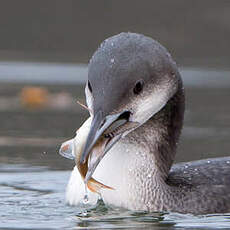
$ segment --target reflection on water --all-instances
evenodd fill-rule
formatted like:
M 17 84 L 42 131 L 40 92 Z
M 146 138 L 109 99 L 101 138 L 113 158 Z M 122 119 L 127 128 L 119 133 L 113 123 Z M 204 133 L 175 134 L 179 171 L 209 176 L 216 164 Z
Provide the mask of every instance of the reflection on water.
M 1 122 L 0 139 L 0 229 L 31 229 L 102 228 L 142 228 L 161 229 L 190 228 L 228 228 L 230 224 L 230 215 L 212 215 L 202 216 L 182 215 L 174 213 L 167 214 L 157 213 L 135 213 L 119 209 L 112 209 L 100 204 L 96 207 L 85 210 L 78 207 L 69 207 L 64 203 L 65 187 L 74 162 L 60 157 L 58 151 L 60 144 L 74 135 L 76 130 L 87 116 L 87 112 L 83 110 L 74 103 L 76 99 L 83 101 L 84 95 L 83 85 L 77 85 L 85 81 L 87 71 L 85 66 L 78 68 L 78 66 L 17 63 L 0 63 L 0 118 Z M 230 94 L 230 71 L 207 70 L 186 68 L 182 68 L 182 74 L 184 79 L 186 92 L 186 105 L 185 123 L 176 161 L 187 161 L 205 158 L 225 156 L 229 156 L 230 142 L 230 108 L 229 104 Z M 45 107 L 33 109 L 27 108 L 22 105 L 19 98 L 24 87 L 32 84 L 37 87 L 45 88 L 48 96 L 48 103 Z M 59 101 L 61 93 L 69 98 L 66 106 L 57 106 L 55 101 Z M 13 83 L 8 80 L 17 78 L 17 82 Z M 50 76 L 47 82 L 46 76 Z
M 76 83 L 81 84 L 85 82 L 87 74 L 87 66 L 83 64 L 79 65 L 67 64 L 39 63 L 17 62 L 0 62 L 0 82 L 29 83 L 38 83 L 53 84 L 55 81 L 55 84 L 67 84 Z
M 29 83 L 33 83 L 52 84 L 50 85 L 57 84 L 82 84 L 86 82 L 87 76 L 87 65 L 83 64 L 71 64 L 51 63 L 17 62 L 0 62 L 0 82 Z M 200 87 L 230 87 L 230 69 L 218 70 L 210 68 L 205 69 L 181 67 L 180 70 L 184 81 L 187 86 Z

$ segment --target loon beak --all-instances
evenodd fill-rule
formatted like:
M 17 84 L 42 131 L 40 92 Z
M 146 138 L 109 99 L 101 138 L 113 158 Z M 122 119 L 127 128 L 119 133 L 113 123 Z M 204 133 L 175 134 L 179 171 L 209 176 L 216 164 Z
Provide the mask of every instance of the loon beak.
M 111 149 L 113 145 L 119 141 L 121 137 L 125 135 L 129 131 L 137 127 L 137 122 L 130 122 L 129 119 L 131 113 L 128 111 L 124 111 L 120 113 L 109 115 L 104 118 L 100 109 L 95 115 L 91 124 L 91 127 L 87 139 L 84 149 L 81 156 L 80 163 L 83 164 L 88 160 L 88 170 L 85 179 L 86 184 L 92 176 L 97 166 L 107 152 Z

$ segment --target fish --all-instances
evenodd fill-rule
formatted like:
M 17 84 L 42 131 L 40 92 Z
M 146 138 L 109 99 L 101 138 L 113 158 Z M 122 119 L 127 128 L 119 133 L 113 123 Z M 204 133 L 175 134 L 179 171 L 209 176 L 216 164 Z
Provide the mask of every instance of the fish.
M 100 194 L 100 190 L 103 189 L 108 189 L 115 190 L 111 187 L 103 184 L 92 177 L 91 177 L 86 180 L 85 180 L 87 172 L 88 172 L 88 157 L 84 163 L 80 163 L 81 156 L 86 143 L 87 138 L 90 130 L 92 119 L 92 117 L 89 117 L 76 132 L 76 136 L 74 138 L 64 142 L 61 146 L 59 150 L 59 154 L 67 158 L 74 160 L 78 170 L 83 180 L 86 184 L 87 188 L 92 192 Z M 97 144 L 99 147 L 102 141 L 98 140 L 98 144 Z M 98 148 L 99 152 L 101 148 Z M 94 152 L 96 148 L 95 147 Z

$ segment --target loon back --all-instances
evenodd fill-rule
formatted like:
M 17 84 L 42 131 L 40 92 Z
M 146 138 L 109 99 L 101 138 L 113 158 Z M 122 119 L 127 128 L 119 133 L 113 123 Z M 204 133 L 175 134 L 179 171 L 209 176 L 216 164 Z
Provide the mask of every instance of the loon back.
M 184 201 L 184 207 L 180 207 L 174 208 L 179 212 L 188 212 L 196 214 L 207 213 L 225 213 L 230 212 L 230 157 L 223 157 L 221 158 L 213 158 L 190 162 L 182 163 L 178 163 L 172 166 L 168 177 L 166 183 L 170 186 L 177 187 L 181 187 L 181 193 L 185 196 L 182 198 Z M 186 206 L 190 208 L 186 211 Z

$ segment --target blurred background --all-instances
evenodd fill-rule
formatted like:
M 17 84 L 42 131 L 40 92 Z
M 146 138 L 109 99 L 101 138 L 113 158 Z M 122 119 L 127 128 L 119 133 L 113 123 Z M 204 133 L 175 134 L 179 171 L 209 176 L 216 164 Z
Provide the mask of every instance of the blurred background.
M 184 127 L 178 150 L 176 161 L 187 161 L 212 157 L 229 156 L 230 152 L 230 10 L 230 0 L 216 0 L 190 1 L 178 0 L 170 1 L 162 0 L 158 1 L 152 0 L 118 0 L 114 1 L 102 0 L 95 1 L 85 0 L 48 0 L 44 1 L 22 0 L 0 0 L 0 229 L 53 229 L 71 227 L 98 226 L 99 222 L 81 223 L 71 216 L 79 209 L 66 206 L 64 200 L 65 188 L 74 162 L 59 156 L 58 150 L 62 142 L 73 137 L 81 124 L 89 114 L 77 104 L 77 100 L 85 104 L 84 91 L 84 84 L 87 78 L 87 64 L 93 53 L 104 39 L 116 34 L 129 31 L 145 34 L 157 40 L 169 50 L 179 67 L 184 83 L 186 94 L 186 107 Z M 161 229 L 168 229 L 168 225 Z M 112 227 L 109 221 L 108 228 Z M 205 222 L 209 223 L 210 218 Z
M 177 161 L 184 161 L 216 156 L 229 155 L 230 143 L 230 108 L 229 104 L 230 94 L 230 1 L 178 1 L 146 1 L 122 0 L 112 1 L 103 0 L 97 1 L 67 1 L 56 0 L 39 1 L 23 0 L 18 1 L 9 0 L 0 2 L 0 120 L 1 124 L 0 135 L 0 161 L 2 165 L 19 164 L 45 166 L 51 169 L 71 169 L 74 163 L 58 155 L 58 149 L 63 141 L 74 136 L 76 130 L 88 115 L 76 102 L 78 100 L 84 103 L 84 83 L 87 78 L 87 63 L 93 53 L 104 39 L 123 31 L 128 31 L 142 33 L 156 39 L 168 49 L 178 64 L 184 80 L 186 93 L 186 106 L 185 125 L 177 156 Z

